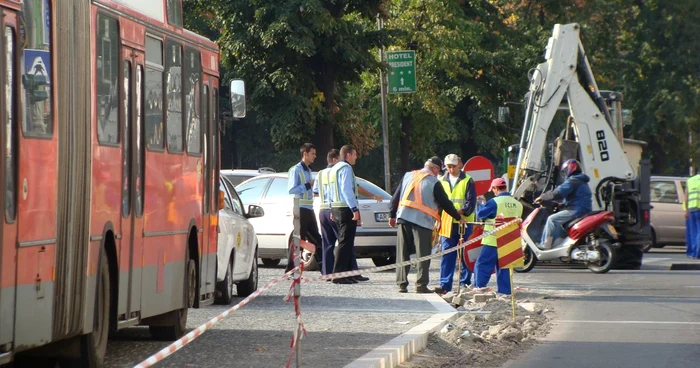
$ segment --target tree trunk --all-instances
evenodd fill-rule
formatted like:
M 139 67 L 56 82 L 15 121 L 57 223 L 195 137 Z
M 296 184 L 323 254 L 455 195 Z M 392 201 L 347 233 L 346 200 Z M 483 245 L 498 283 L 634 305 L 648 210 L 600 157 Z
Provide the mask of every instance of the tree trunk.
M 325 99 L 324 104 L 328 113 L 318 120 L 315 127 L 315 133 L 313 141 L 317 148 L 317 156 L 321 158 L 317 162 L 316 167 L 324 167 L 325 159 L 326 155 L 330 149 L 334 148 L 334 116 L 337 111 L 337 105 L 335 99 L 335 72 L 334 67 L 329 62 L 323 65 L 322 73 L 318 74 L 316 82 L 318 88 L 323 94 Z
M 406 172 L 411 171 L 409 154 L 410 150 L 410 135 L 411 131 L 412 121 L 410 116 L 403 116 L 401 123 L 400 153 L 400 166 L 402 173 Z

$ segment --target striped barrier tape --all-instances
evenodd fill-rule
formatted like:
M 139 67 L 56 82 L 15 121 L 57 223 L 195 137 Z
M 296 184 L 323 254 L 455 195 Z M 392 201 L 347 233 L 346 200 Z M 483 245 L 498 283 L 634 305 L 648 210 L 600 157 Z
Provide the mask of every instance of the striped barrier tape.
M 331 279 L 336 278 L 341 278 L 357 276 L 363 274 L 380 272 L 418 263 L 435 258 L 439 258 L 449 253 L 458 251 L 469 245 L 481 240 L 485 237 L 496 233 L 497 232 L 514 223 L 521 222 L 519 218 L 501 224 L 491 230 L 460 244 L 455 247 L 433 254 L 411 260 L 401 262 L 385 266 L 359 270 L 340 272 L 327 275 L 322 275 L 310 278 L 305 278 L 300 282 L 304 283 Z
M 266 291 L 274 287 L 292 275 L 300 267 L 296 267 L 278 278 L 271 281 L 262 288 L 258 289 L 239 303 L 210 320 L 138 364 L 133 368 L 143 368 L 150 367 L 159 362 L 193 341 L 204 332 L 233 312 L 241 308 Z M 455 247 L 442 252 L 418 258 L 414 260 L 404 261 L 390 265 L 360 270 L 342 272 L 326 275 L 322 275 L 311 278 L 302 278 L 297 282 L 304 283 L 339 278 L 357 276 L 363 273 L 375 273 L 415 264 L 431 259 L 441 257 L 446 254 L 460 250 L 468 245 L 480 240 L 485 237 L 494 234 L 504 228 L 516 222 L 521 222 L 520 218 L 501 224 L 493 229 L 479 236 L 462 243 Z
M 266 291 L 274 287 L 286 279 L 296 271 L 296 267 L 280 277 L 271 281 L 263 287 L 257 290 L 237 304 L 187 334 L 138 364 L 133 368 L 144 368 L 149 367 L 161 361 L 186 345 L 193 341 L 203 333 L 228 315 L 244 306 L 257 297 Z

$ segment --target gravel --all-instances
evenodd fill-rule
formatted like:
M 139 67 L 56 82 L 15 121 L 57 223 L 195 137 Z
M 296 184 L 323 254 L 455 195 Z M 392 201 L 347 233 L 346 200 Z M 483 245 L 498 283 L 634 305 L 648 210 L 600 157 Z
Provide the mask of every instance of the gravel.
M 464 313 L 457 319 L 438 332 L 431 334 L 426 349 L 413 357 L 410 361 L 399 366 L 403 368 L 430 368 L 465 367 L 469 366 L 480 367 L 498 367 L 508 360 L 531 347 L 537 338 L 546 335 L 550 328 L 548 315 L 552 309 L 544 302 L 543 295 L 530 292 L 522 293 L 518 295 L 516 318 L 513 320 L 511 300 L 498 299 L 494 298 L 482 303 L 469 302 L 458 309 Z

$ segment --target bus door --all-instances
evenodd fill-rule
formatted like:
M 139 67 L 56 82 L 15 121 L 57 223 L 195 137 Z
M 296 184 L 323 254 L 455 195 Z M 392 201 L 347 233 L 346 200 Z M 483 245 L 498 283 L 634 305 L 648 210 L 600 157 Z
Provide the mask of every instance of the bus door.
M 0 225 L 0 236 L 2 243 L 0 250 L 0 364 L 4 355 L 11 349 L 14 332 L 16 270 L 17 240 L 17 174 L 18 170 L 17 145 L 19 126 L 17 122 L 18 101 L 17 84 L 17 71 L 18 49 L 16 19 L 16 12 L 0 7 L 0 22 L 3 32 L 0 38 L 0 91 L 0 142 L 0 168 L 2 180 L 0 182 L 0 208 L 4 208 Z
M 122 160 L 122 233 L 120 256 L 121 263 L 128 262 L 128 276 L 121 273 L 120 285 L 127 284 L 127 289 L 120 288 L 118 315 L 121 323 L 128 320 L 127 324 L 132 324 L 140 319 L 143 258 L 143 202 L 144 150 L 143 128 L 144 118 L 143 102 L 144 80 L 144 52 L 122 45 L 122 71 L 121 94 L 123 123 Z

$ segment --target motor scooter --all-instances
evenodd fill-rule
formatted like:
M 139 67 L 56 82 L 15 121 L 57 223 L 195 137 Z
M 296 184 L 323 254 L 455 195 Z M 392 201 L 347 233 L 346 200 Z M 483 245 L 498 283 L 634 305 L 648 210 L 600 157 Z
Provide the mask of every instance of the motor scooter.
M 528 272 L 533 269 L 537 261 L 545 261 L 558 260 L 566 263 L 583 262 L 593 273 L 606 273 L 612 268 L 616 257 L 616 250 L 619 246 L 617 231 L 612 224 L 615 219 L 613 211 L 595 211 L 564 223 L 563 227 L 568 235 L 564 238 L 555 240 L 550 249 L 543 249 L 538 246 L 548 217 L 550 213 L 550 205 L 543 203 L 528 216 L 522 224 L 521 233 L 524 258 L 524 266 L 520 268 L 515 268 L 515 272 Z

